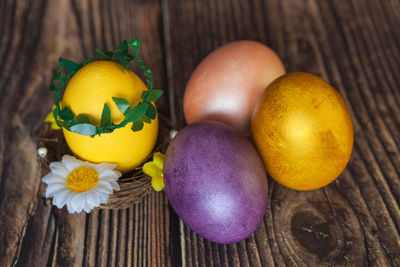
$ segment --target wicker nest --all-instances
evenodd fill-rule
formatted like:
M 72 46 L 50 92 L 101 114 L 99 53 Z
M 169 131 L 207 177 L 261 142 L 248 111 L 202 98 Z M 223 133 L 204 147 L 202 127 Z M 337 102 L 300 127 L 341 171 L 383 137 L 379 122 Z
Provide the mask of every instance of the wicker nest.
M 147 195 L 153 191 L 151 184 L 151 178 L 142 172 L 142 168 L 141 166 L 128 173 L 123 175 L 118 181 L 121 190 L 115 192 L 110 196 L 107 204 L 102 204 L 99 208 L 108 209 L 121 209 L 130 207 L 133 204 L 139 202 Z M 52 130 L 50 124 L 46 123 L 39 133 L 37 140 L 37 148 L 47 148 L 47 154 L 43 157 L 38 155 L 37 159 L 44 174 L 50 171 L 49 166 L 50 163 L 56 161 L 60 161 L 64 154 L 72 154 L 66 143 L 61 130 Z M 166 150 L 170 141 L 170 130 L 174 128 L 172 122 L 160 114 L 159 115 L 159 133 L 157 143 L 152 153 L 146 158 L 144 162 L 148 161 L 152 158 L 152 154 L 159 151 L 165 153 Z

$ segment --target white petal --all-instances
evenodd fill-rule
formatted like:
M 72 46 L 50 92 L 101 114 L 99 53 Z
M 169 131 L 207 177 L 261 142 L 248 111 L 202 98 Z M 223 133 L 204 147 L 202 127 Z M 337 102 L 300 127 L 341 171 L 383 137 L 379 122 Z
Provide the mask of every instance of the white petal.
M 106 170 L 111 170 L 117 167 L 117 165 L 115 164 L 103 162 L 103 163 L 97 164 L 96 163 L 95 168 L 98 173 L 100 173 Z
M 66 202 L 68 211 L 70 212 L 68 213 L 73 213 L 77 212 L 75 208 L 72 206 L 71 202 L 72 198 L 76 195 L 74 193 L 70 195 L 69 196 Z
M 97 202 L 101 203 L 101 192 L 97 191 L 98 190 L 93 190 L 93 195 L 95 198 Z
M 71 193 L 69 190 L 65 190 L 60 192 L 55 195 L 54 195 L 52 203 L 60 209 L 66 204 L 66 200 L 67 200 Z
M 108 194 L 104 194 L 100 193 L 100 202 L 104 204 L 106 204 L 108 202 L 109 196 Z
M 58 175 L 54 174 L 50 172 L 50 173 L 43 177 L 42 180 L 42 181 L 48 185 L 50 185 L 54 183 L 65 183 L 65 178 L 61 177 Z
M 100 205 L 100 198 L 98 194 L 98 192 L 93 190 L 94 191 L 88 191 L 86 195 L 87 201 L 87 203 L 91 204 L 92 206 L 96 207 Z
M 47 199 L 48 198 L 56 194 L 57 194 L 62 191 L 66 190 L 67 188 L 65 184 L 58 183 L 54 183 L 54 184 L 49 185 L 46 190 L 46 191 L 45 195 Z
M 105 170 L 103 171 L 99 174 L 100 179 L 101 178 L 110 177 L 115 179 L 115 180 L 119 178 L 122 174 L 120 172 L 111 170 Z
M 95 206 L 88 202 L 89 198 L 92 193 L 92 191 L 88 191 L 83 193 L 82 194 L 83 198 L 85 201 L 83 203 L 83 209 L 86 213 L 90 213 L 90 212 Z
M 115 179 L 114 177 L 105 176 L 107 177 L 102 177 L 99 179 L 105 181 L 109 182 L 113 181 L 117 181 L 119 179 Z
M 86 203 L 84 207 L 85 208 L 83 208 L 86 213 L 90 213 L 91 211 L 94 207 L 88 203 Z
M 109 187 L 105 187 L 100 185 L 96 185 L 96 186 L 97 187 L 93 188 L 101 194 L 110 194 L 114 191 L 113 190 L 108 188 Z
M 100 186 L 110 189 L 112 193 L 113 188 L 111 184 L 110 183 L 110 182 L 102 180 L 101 180 L 97 183 L 96 187 L 99 186 Z
M 67 176 L 68 176 L 70 172 L 62 163 L 58 162 L 51 162 L 49 166 L 49 167 L 53 173 L 59 175 L 59 176 L 64 178 L 65 180 Z
M 62 162 L 69 171 L 71 171 L 80 166 L 79 162 L 76 159 L 75 157 L 68 155 L 64 155 L 62 158 Z
M 85 203 L 85 199 L 82 194 L 76 194 L 76 195 L 72 197 L 71 202 L 72 207 L 74 207 L 74 208 L 77 212 L 81 212 Z
M 120 189 L 118 182 L 114 181 L 113 181 L 111 182 L 110 182 L 114 190 L 119 191 Z

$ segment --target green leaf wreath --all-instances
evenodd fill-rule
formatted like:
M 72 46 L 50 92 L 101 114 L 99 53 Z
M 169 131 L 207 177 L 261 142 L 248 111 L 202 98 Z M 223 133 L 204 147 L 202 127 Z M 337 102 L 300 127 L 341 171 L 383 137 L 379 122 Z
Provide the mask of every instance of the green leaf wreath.
M 51 81 L 50 90 L 55 92 L 56 96 L 56 102 L 53 114 L 55 121 L 57 125 L 77 134 L 91 136 L 100 135 L 104 133 L 111 133 L 116 129 L 125 127 L 129 123 L 133 123 L 131 128 L 134 132 L 142 130 L 144 123 L 149 123 L 156 118 L 156 109 L 152 102 L 154 102 L 163 94 L 163 90 L 153 90 L 152 75 L 151 71 L 146 67 L 142 60 L 138 58 L 137 54 L 140 47 L 140 42 L 138 38 L 129 41 L 123 40 L 116 50 L 112 50 L 102 51 L 96 48 L 96 55 L 87 59 L 79 64 L 70 60 L 60 57 L 59 60 L 59 66 Z M 106 60 L 119 61 L 129 72 L 130 69 L 128 65 L 131 61 L 135 61 L 143 71 L 145 76 L 148 90 L 141 93 L 141 100 L 136 106 L 132 107 L 127 99 L 114 97 L 112 99 L 121 113 L 124 115 L 123 121 L 118 124 L 113 123 L 111 119 L 111 112 L 109 106 L 105 103 L 103 109 L 99 126 L 92 124 L 90 118 L 84 114 L 75 115 L 68 107 L 61 107 L 60 100 L 61 90 L 70 78 L 82 67 L 96 60 Z M 54 84 L 58 82 L 58 87 Z

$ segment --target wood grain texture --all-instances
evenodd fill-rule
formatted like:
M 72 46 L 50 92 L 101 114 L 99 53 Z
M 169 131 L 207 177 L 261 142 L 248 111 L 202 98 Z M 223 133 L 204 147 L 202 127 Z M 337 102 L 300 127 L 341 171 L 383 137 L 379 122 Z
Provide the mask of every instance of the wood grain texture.
M 195 67 L 211 51 L 221 45 L 234 40 L 249 39 L 263 42 L 275 50 L 281 57 L 288 72 L 303 71 L 316 74 L 333 84 L 344 97 L 351 112 L 355 130 L 355 146 L 350 164 L 338 180 L 323 189 L 307 192 L 299 192 L 291 190 L 270 181 L 269 206 L 263 222 L 251 237 L 240 243 L 227 246 L 212 244 L 184 227 L 185 259 L 188 266 L 329 266 L 333 265 L 344 266 L 400 266 L 399 175 L 400 146 L 399 63 L 399 5 L 398 1 L 290 1 L 205 1 L 166 1 L 163 12 L 167 14 L 166 50 L 171 76 L 169 85 L 175 95 L 177 120 L 180 126 L 184 125 L 182 101 L 185 85 Z
M 312 0 L 257 0 L 241 1 L 219 0 L 138 0 L 130 1 L 84 0 L 0 0 L 0 266 L 181 266 L 349 266 L 400 266 L 400 30 L 400 2 L 396 0 L 350 0 L 346 1 Z M 305 71 L 321 76 L 339 90 L 350 110 L 355 128 L 355 145 L 350 163 L 339 179 L 325 188 L 309 192 L 300 192 L 288 189 L 270 180 L 268 209 L 263 221 L 254 234 L 244 241 L 231 245 L 219 245 L 204 239 L 183 225 L 180 241 L 180 222 L 168 205 L 165 193 L 153 193 L 142 202 L 124 210 L 96 210 L 89 214 L 70 215 L 52 206 L 51 201 L 44 198 L 45 186 L 40 180 L 42 174 L 36 160 L 36 139 L 43 119 L 50 110 L 54 96 L 47 91 L 59 55 L 79 61 L 91 55 L 94 49 L 114 48 L 121 40 L 139 36 L 143 45 L 142 56 L 154 74 L 156 88 L 168 89 L 158 104 L 159 111 L 172 118 L 180 128 L 185 125 L 182 102 L 185 86 L 193 70 L 207 54 L 219 46 L 234 40 L 249 39 L 262 42 L 274 49 L 282 59 L 288 72 Z
M 1 1 L 0 50 L 0 117 L 0 266 L 157 266 L 170 266 L 174 264 L 172 254 L 174 250 L 169 245 L 174 243 L 171 236 L 170 215 L 167 199 L 163 194 L 152 193 L 139 204 L 123 210 L 96 210 L 89 214 L 69 215 L 65 209 L 59 210 L 51 205 L 51 201 L 44 198 L 45 185 L 41 181 L 42 175 L 36 159 L 36 136 L 46 115 L 50 110 L 55 97 L 48 90 L 50 79 L 55 70 L 59 55 L 79 61 L 93 54 L 95 48 L 104 49 L 114 48 L 123 40 L 139 36 L 142 43 L 141 55 L 155 75 L 155 88 L 163 88 L 166 83 L 164 64 L 160 1 L 119 1 L 117 5 L 110 1 L 40 1 Z M 169 112 L 167 94 L 159 101 L 158 108 L 162 113 L 168 116 Z

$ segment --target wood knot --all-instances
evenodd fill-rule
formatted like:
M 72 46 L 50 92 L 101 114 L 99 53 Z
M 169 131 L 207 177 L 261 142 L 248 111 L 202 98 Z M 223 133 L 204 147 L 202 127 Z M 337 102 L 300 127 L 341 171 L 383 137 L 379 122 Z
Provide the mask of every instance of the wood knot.
M 329 254 L 336 249 L 337 243 L 337 239 L 334 235 L 333 227 L 335 227 L 333 221 L 322 218 L 316 214 L 309 210 L 306 210 L 295 213 L 291 221 L 291 231 L 293 236 L 300 244 L 303 247 L 309 252 L 317 255 L 322 258 L 326 257 Z

